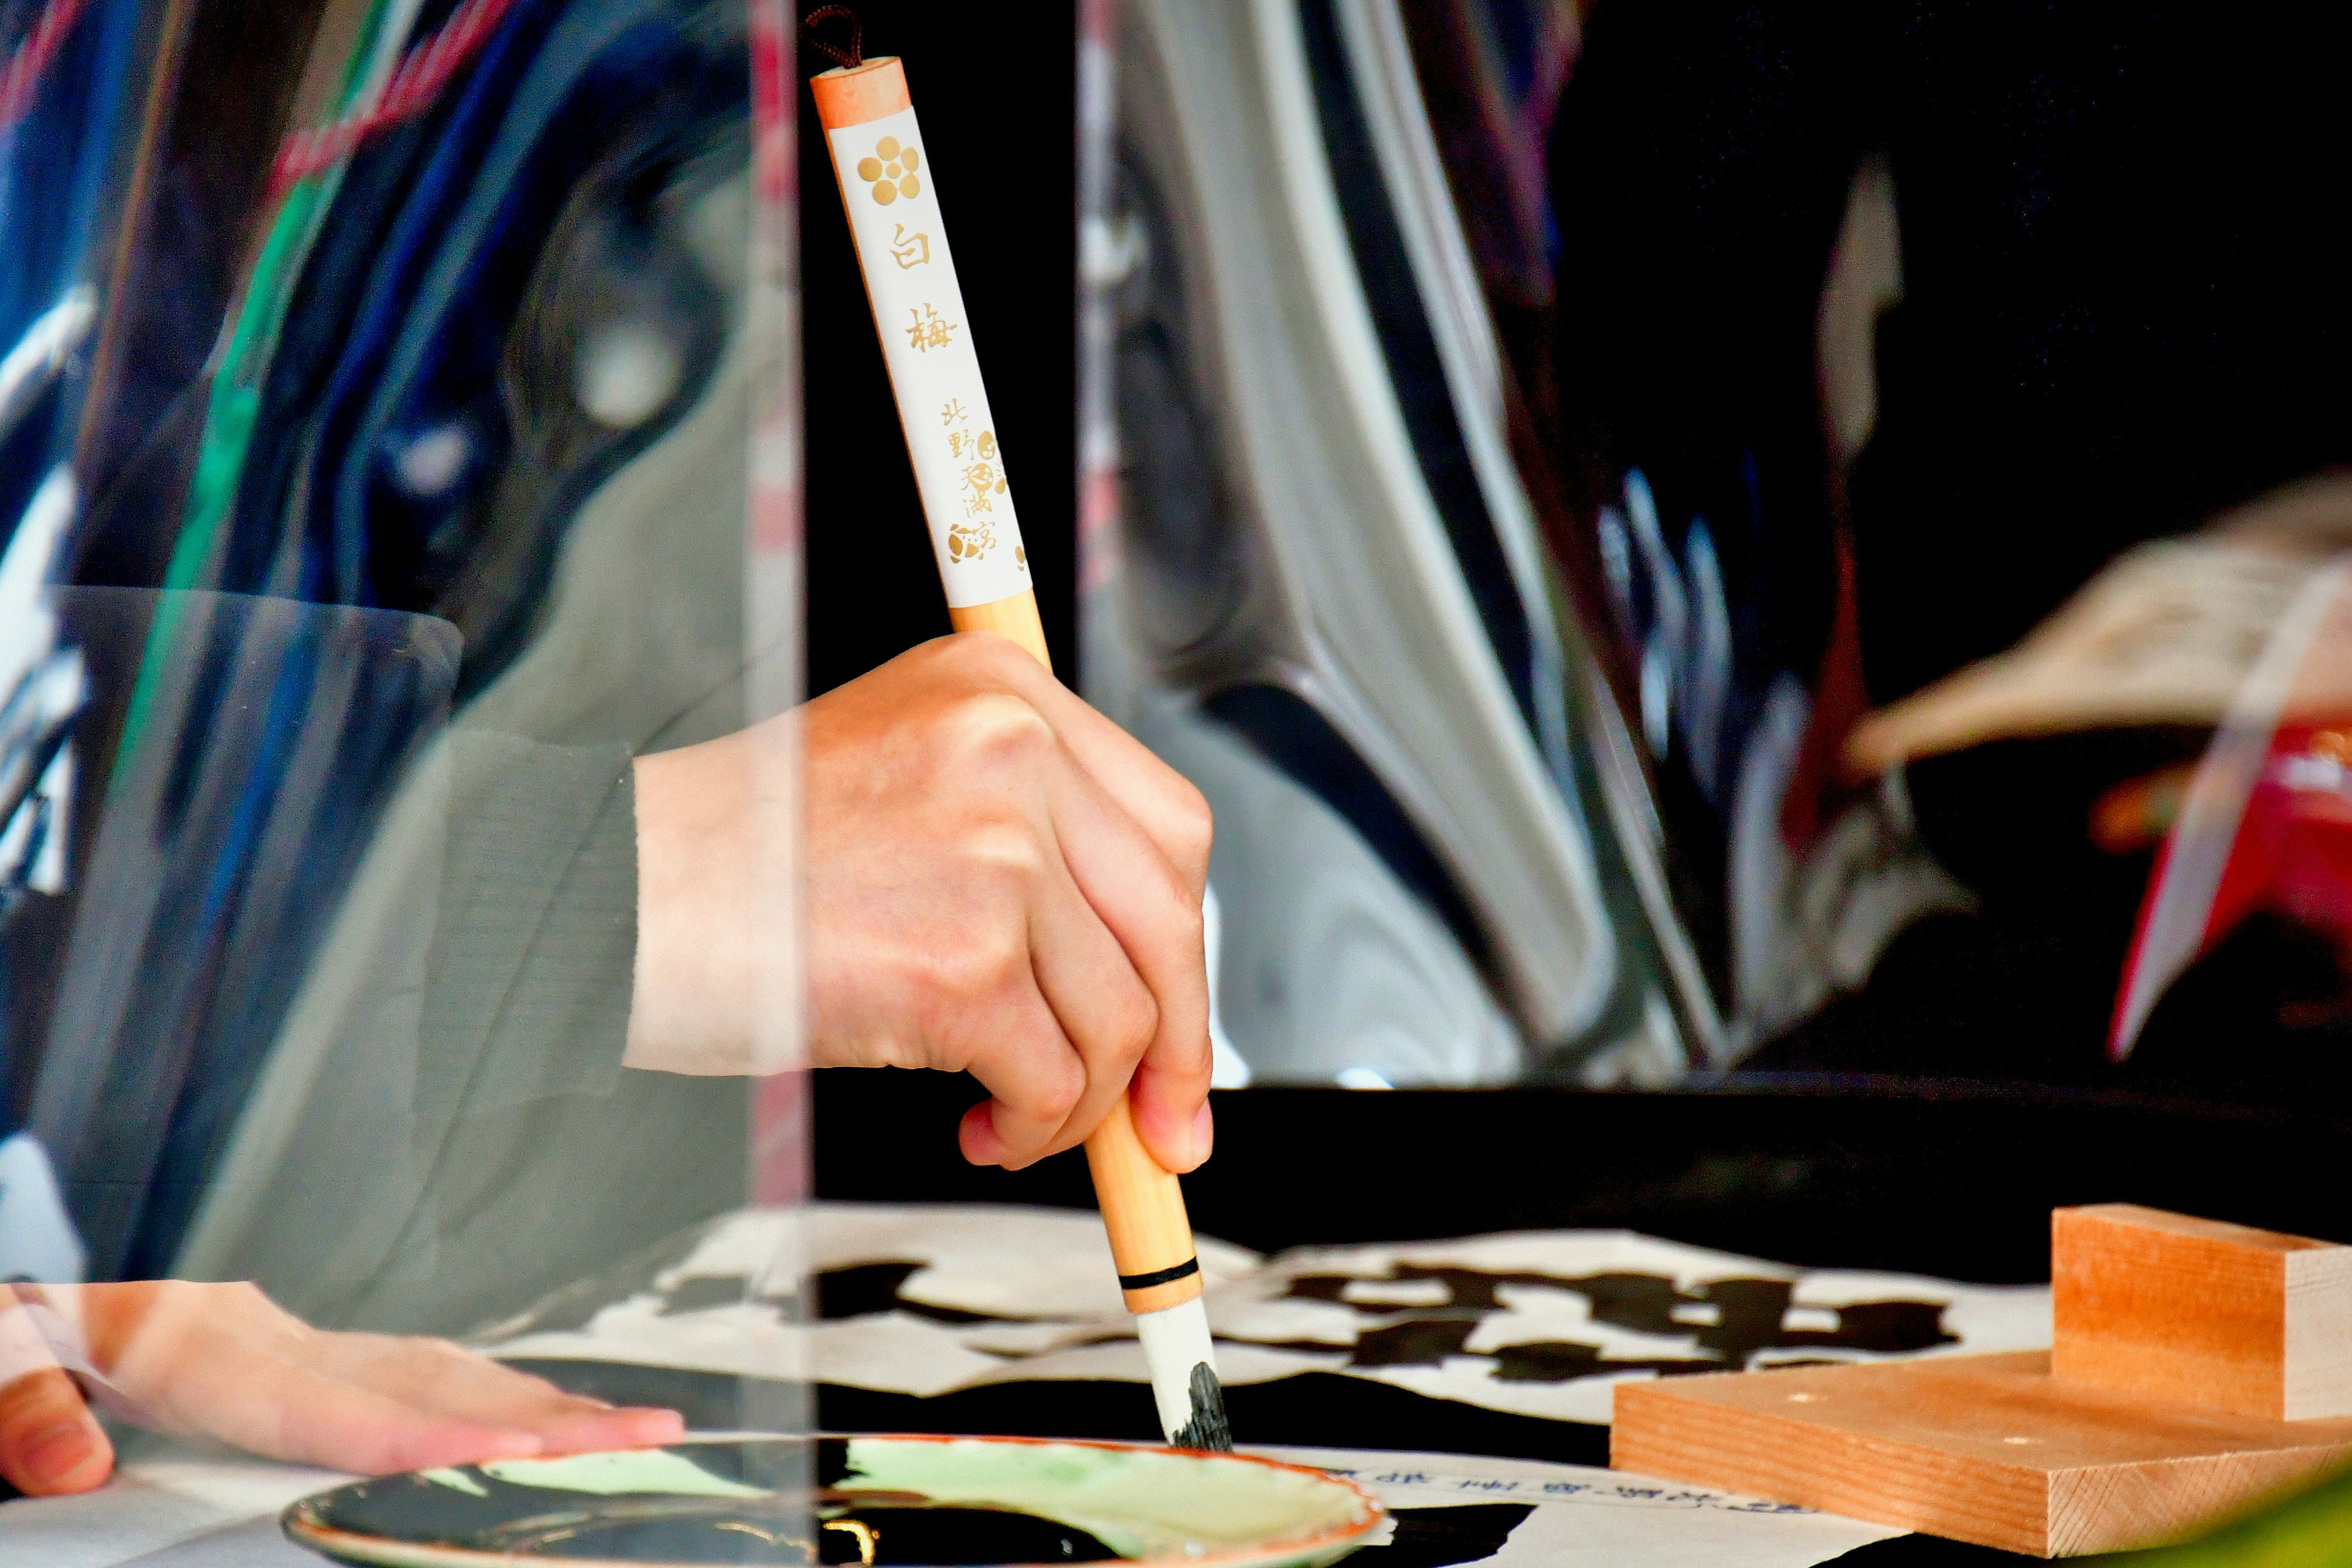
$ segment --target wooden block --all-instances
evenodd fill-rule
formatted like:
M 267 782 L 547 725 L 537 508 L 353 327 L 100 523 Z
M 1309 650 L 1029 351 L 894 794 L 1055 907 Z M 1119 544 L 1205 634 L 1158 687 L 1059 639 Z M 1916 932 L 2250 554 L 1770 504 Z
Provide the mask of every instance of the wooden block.
M 2276 1422 L 2207 1409 L 2156 1405 L 2119 1391 L 2053 1380 L 2043 1352 L 1631 1381 L 1616 1385 L 1611 1464 L 1638 1473 L 1710 1486 L 2029 1554 L 2053 1556 L 2135 1548 L 2160 1542 L 2352 1455 L 2352 1420 Z
M 2352 1415 L 2352 1247 L 2121 1204 L 2059 1209 L 2053 1213 L 2053 1374 L 2063 1381 L 2132 1391 L 2150 1399 L 2201 1405 L 2279 1421 Z

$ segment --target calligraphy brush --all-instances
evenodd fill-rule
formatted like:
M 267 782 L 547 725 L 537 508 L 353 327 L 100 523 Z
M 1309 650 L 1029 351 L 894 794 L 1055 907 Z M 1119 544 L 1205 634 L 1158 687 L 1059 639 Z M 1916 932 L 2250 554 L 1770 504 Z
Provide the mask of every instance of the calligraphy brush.
M 1052 669 L 1028 570 L 937 200 L 934 173 L 913 113 L 902 66 L 895 57 L 863 59 L 856 17 L 847 6 L 828 5 L 810 14 L 803 26 L 814 47 L 840 63 L 811 81 L 882 346 L 954 627 L 1003 634 Z M 1143 1147 L 1124 1094 L 1084 1144 L 1126 1304 L 1134 1312 L 1164 1436 L 1180 1448 L 1229 1450 L 1232 1446 L 1202 1294 L 1204 1286 L 1179 1182 Z M 815 37 L 815 26 L 827 18 L 850 21 L 850 45 L 845 51 Z

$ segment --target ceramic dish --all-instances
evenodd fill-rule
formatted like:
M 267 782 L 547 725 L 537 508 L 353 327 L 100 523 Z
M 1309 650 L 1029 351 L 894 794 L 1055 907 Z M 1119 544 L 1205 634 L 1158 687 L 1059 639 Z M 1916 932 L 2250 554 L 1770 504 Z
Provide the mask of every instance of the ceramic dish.
M 861 1564 L 879 1568 L 1127 1562 L 1202 1568 L 1318 1568 L 1360 1545 L 1383 1517 L 1379 1503 L 1354 1485 L 1313 1469 L 1251 1458 L 1106 1444 L 1021 1438 L 883 1436 L 842 1438 L 758 1436 L 693 1439 L 658 1449 L 491 1462 L 358 1482 L 296 1502 L 282 1521 L 292 1540 L 340 1561 L 394 1568 L 466 1568 L 554 1563 L 673 1568 L 715 1564 Z

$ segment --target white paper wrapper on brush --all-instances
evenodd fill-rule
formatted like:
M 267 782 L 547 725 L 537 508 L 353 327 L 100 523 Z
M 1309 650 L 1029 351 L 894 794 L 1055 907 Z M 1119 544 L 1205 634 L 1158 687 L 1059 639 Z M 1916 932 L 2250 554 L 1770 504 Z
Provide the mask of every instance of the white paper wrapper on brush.
M 940 212 L 927 144 L 911 108 L 827 134 L 858 259 L 864 275 L 950 606 L 961 608 L 1003 600 L 1030 588 L 1032 581 L 993 419 Z

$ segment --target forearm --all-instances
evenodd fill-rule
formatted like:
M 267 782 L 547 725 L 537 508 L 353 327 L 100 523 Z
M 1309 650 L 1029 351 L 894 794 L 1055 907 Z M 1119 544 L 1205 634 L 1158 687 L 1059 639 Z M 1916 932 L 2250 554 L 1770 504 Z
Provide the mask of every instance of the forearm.
M 421 1025 L 425 1055 L 437 1059 L 444 1089 L 462 1093 L 468 1112 L 569 1093 L 609 1094 L 622 1064 L 636 941 L 637 897 L 634 783 L 626 748 L 618 745 L 571 747 L 478 731 L 457 737 L 444 868 Z
M 761 810 L 762 757 L 743 735 L 635 760 L 637 936 L 625 1065 L 701 1076 L 776 1070 L 789 1064 L 796 1007 L 793 984 L 789 854 L 762 859 L 763 828 L 790 844 L 790 816 Z M 789 800 L 784 779 L 764 792 Z

